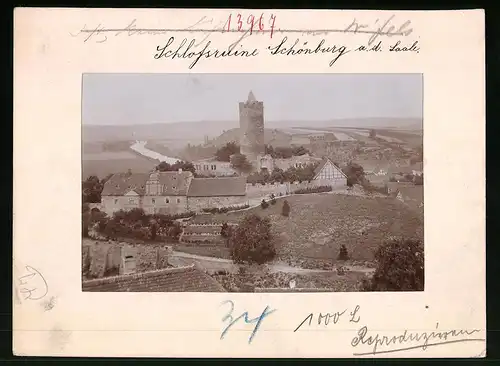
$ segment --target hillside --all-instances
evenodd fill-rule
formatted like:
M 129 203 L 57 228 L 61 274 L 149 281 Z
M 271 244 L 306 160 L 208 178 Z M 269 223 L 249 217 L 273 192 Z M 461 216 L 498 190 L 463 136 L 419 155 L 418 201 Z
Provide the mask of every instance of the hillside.
M 284 199 L 278 199 L 276 204 L 266 209 L 258 207 L 247 210 L 215 215 L 199 215 L 194 218 L 194 222 L 200 223 L 207 222 L 230 222 L 237 223 L 243 216 L 253 213 L 271 219 L 273 232 L 278 250 L 278 258 L 303 267 L 316 268 L 321 267 L 320 262 L 335 262 L 339 251 L 340 245 L 345 244 L 353 261 L 373 261 L 375 251 L 383 241 L 392 236 L 399 236 L 423 238 L 423 220 L 406 206 L 393 198 L 369 198 L 338 194 L 326 194 L 299 195 L 287 197 L 291 210 L 290 217 L 285 217 L 280 214 Z
M 275 146 L 273 147 L 283 146 L 287 147 L 290 146 L 291 140 L 291 136 L 284 132 L 272 129 L 264 129 L 264 135 L 265 143 L 268 144 Z M 222 146 L 229 142 L 239 142 L 239 128 L 234 128 L 229 130 L 225 131 L 219 136 L 212 141 L 212 145 L 213 144 L 218 147 Z
M 214 138 L 220 135 L 223 131 L 238 128 L 239 122 L 236 120 L 232 121 L 205 121 L 166 123 L 147 123 L 139 125 L 83 125 L 83 140 L 87 142 L 126 140 L 142 140 L 175 139 L 186 143 L 197 144 L 203 142 L 204 137 Z M 410 129 L 422 129 L 422 119 L 416 118 L 363 118 L 359 119 L 335 119 L 319 121 L 309 120 L 295 120 L 265 121 L 266 127 L 270 129 L 297 127 L 341 127 L 364 128 L 387 128 Z

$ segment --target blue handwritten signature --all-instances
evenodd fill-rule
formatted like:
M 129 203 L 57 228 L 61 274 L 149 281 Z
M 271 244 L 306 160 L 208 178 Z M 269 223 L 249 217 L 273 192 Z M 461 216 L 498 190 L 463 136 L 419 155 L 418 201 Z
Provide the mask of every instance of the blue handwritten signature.
M 220 339 L 222 340 L 233 325 L 237 323 L 242 318 L 245 324 L 256 324 L 248 340 L 248 342 L 250 345 L 260 327 L 262 322 L 267 316 L 276 311 L 276 309 L 270 309 L 269 306 L 266 306 L 262 313 L 256 318 L 250 319 L 247 311 L 243 312 L 242 314 L 235 318 L 233 317 L 234 307 L 234 302 L 230 300 L 222 302 L 221 306 L 226 304 L 230 304 L 230 308 L 226 315 L 222 319 L 223 322 L 228 322 L 228 324 L 223 330 L 221 334 Z

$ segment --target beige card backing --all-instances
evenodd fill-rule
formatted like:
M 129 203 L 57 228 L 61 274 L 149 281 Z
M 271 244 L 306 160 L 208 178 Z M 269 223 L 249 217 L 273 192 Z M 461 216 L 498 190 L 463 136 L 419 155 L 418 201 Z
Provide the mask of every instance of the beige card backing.
M 485 103 L 484 14 L 482 10 L 425 12 L 264 10 L 58 9 L 17 8 L 15 12 L 14 69 L 14 322 L 14 353 L 18 355 L 61 356 L 228 357 L 473 357 L 486 355 L 485 274 Z M 83 293 L 81 289 L 81 102 L 83 73 L 423 73 L 424 82 L 425 256 L 426 291 L 410 293 L 324 293 L 302 294 L 184 293 Z M 258 49 L 258 56 L 202 59 L 190 70 L 191 59 L 154 59 L 158 47 L 170 37 L 202 40 L 209 35 L 212 47 L 223 49 L 241 37 L 241 32 L 190 32 L 186 29 L 219 29 L 231 14 L 275 14 L 275 31 L 271 39 L 270 33 L 253 34 L 241 41 L 246 50 Z M 405 33 L 379 36 L 384 45 L 400 41 L 409 47 L 418 40 L 419 52 L 349 52 L 330 66 L 332 55 L 272 56 L 266 47 L 277 44 L 284 36 L 300 38 L 314 44 L 323 38 L 329 43 L 355 48 L 368 42 L 370 32 L 342 32 L 354 22 L 374 28 L 393 15 L 391 33 L 408 21 Z M 248 311 L 249 318 L 258 317 L 267 306 L 277 310 L 263 320 L 251 343 L 247 342 L 256 324 L 235 323 L 221 341 L 228 306 L 220 303 L 230 300 L 234 303 L 233 318 Z M 310 314 L 345 312 L 336 323 L 309 326 L 293 331 Z M 35 273 L 39 273 L 37 288 L 45 288 L 26 300 L 18 278 Z M 158 30 L 132 33 L 114 31 L 91 35 L 81 29 L 123 29 L 134 20 L 137 28 Z M 446 343 L 422 348 L 425 344 Z M 360 332 L 367 332 L 360 342 Z

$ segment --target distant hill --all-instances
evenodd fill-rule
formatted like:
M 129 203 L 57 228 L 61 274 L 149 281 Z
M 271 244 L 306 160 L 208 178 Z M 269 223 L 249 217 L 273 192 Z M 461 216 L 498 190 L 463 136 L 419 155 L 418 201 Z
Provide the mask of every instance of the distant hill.
M 91 125 L 83 125 L 83 141 L 90 142 L 140 140 L 151 140 L 174 139 L 179 140 L 179 143 L 188 143 L 195 144 L 202 143 L 205 136 L 212 138 L 216 138 L 226 131 L 237 129 L 239 126 L 239 121 L 201 121 L 197 122 L 181 122 L 165 124 L 160 123 L 136 125 L 107 126 Z M 265 124 L 268 129 L 296 127 L 341 127 L 364 128 L 386 128 L 413 129 L 422 130 L 422 119 L 414 118 L 363 118 L 361 119 L 341 119 L 318 121 L 292 121 L 288 120 L 278 121 L 266 121 Z
M 264 136 L 265 144 L 273 145 L 274 147 L 283 146 L 290 146 L 291 139 L 290 135 L 281 131 L 272 129 L 264 129 Z M 212 144 L 218 147 L 222 146 L 229 142 L 239 142 L 239 128 L 234 128 L 229 130 L 225 131 L 217 138 L 213 139 Z

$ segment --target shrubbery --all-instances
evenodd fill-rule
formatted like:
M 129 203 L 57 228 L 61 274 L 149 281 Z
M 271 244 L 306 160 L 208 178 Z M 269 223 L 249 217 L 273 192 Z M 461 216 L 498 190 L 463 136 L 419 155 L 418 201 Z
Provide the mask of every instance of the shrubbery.
M 287 200 L 285 200 L 282 207 L 282 215 L 286 217 L 288 217 L 290 212 L 290 206 Z
M 272 240 L 271 229 L 271 224 L 268 218 L 262 218 L 256 215 L 250 215 L 243 218 L 237 227 L 233 229 L 230 237 L 228 241 L 229 247 L 231 251 L 231 257 L 235 263 L 253 263 L 262 264 L 271 260 L 276 256 L 276 251 Z
M 107 218 L 99 223 L 97 228 L 98 232 L 110 239 L 125 238 L 131 238 L 141 240 L 170 240 L 177 241 L 182 231 L 181 225 L 174 220 L 190 217 L 195 214 L 191 212 L 172 215 L 157 214 L 149 215 L 145 213 L 143 209 L 133 209 L 129 211 L 120 210 L 114 213 L 112 218 Z
M 317 187 L 305 188 L 299 189 L 294 192 L 294 194 L 306 194 L 315 193 L 328 192 L 332 191 L 332 187 L 330 186 L 319 186 Z
M 248 203 L 243 205 L 239 205 L 224 207 L 223 207 L 203 208 L 202 210 L 203 212 L 215 214 L 220 213 L 226 213 L 232 211 L 236 211 L 248 208 L 250 207 Z
M 269 203 L 266 202 L 265 199 L 262 199 L 261 204 L 261 208 L 263 209 L 267 209 L 265 208 L 269 207 Z
M 372 278 L 363 282 L 363 291 L 424 291 L 424 250 L 422 241 L 412 239 L 400 240 L 395 239 L 383 244 L 376 253 L 377 268 Z
M 339 250 L 339 253 L 337 258 L 338 260 L 342 260 L 344 261 L 349 259 L 349 257 L 347 249 L 345 245 L 346 244 L 342 244 Z

